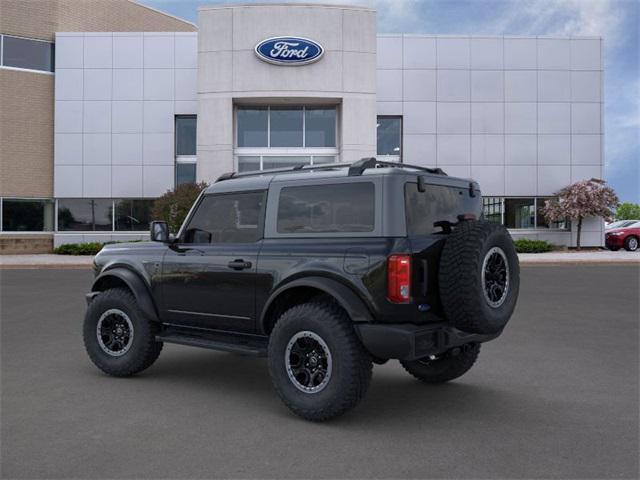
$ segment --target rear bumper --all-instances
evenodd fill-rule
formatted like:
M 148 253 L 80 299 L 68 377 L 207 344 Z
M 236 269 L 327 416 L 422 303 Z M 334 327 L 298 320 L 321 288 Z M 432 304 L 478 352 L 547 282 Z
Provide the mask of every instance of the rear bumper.
M 355 328 L 363 344 L 370 354 L 381 359 L 415 360 L 430 355 L 438 355 L 452 348 L 469 343 L 482 343 L 494 339 L 499 336 L 501 332 L 494 334 L 476 334 L 463 332 L 452 327 L 445 323 L 426 325 L 400 324 L 356 324 Z

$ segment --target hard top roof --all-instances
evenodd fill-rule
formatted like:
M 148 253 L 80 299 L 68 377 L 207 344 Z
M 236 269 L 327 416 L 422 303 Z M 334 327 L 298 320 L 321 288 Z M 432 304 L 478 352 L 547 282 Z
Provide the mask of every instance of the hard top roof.
M 325 164 L 314 166 L 297 166 L 278 169 L 241 173 L 231 172 L 223 175 L 214 183 L 208 187 L 205 193 L 217 193 L 237 191 L 260 190 L 267 189 L 272 182 L 289 182 L 299 180 L 338 178 L 351 177 L 357 178 L 373 176 L 396 175 L 413 176 L 418 175 L 441 179 L 448 176 L 442 170 L 392 162 L 380 161 L 374 158 L 366 158 L 354 163 L 345 163 Z

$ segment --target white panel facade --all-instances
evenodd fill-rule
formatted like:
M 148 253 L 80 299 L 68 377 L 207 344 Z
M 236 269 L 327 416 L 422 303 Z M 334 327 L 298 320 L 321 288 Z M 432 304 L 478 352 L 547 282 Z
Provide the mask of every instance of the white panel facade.
M 199 34 L 162 32 L 58 33 L 56 40 L 55 110 L 55 197 L 62 198 L 153 198 L 174 187 L 175 155 L 175 115 L 198 114 L 198 180 L 212 181 L 223 172 L 237 169 L 234 117 L 236 104 L 327 104 L 338 106 L 337 160 L 348 161 L 376 154 L 375 115 L 402 116 L 402 162 L 440 167 L 452 175 L 467 176 L 479 181 L 485 196 L 514 197 L 547 197 L 573 181 L 603 176 L 603 76 L 602 39 L 593 38 L 491 37 L 375 34 L 375 12 L 368 8 L 314 5 L 205 6 L 199 10 Z M 318 41 L 326 51 L 321 61 L 302 67 L 281 67 L 259 61 L 253 50 L 259 40 L 280 35 L 298 35 Z M 516 232 L 534 237 L 572 240 L 569 232 Z M 602 224 L 596 222 L 588 230 L 600 245 Z
M 378 114 L 402 116 L 403 143 L 402 158 L 405 163 L 440 167 L 451 174 L 465 173 L 479 181 L 485 196 L 541 197 L 549 196 L 568 184 L 581 179 L 603 178 L 602 120 L 602 93 L 603 71 L 600 38 L 488 37 L 450 37 L 422 35 L 379 35 L 377 45 L 383 56 L 378 58 Z M 572 239 L 568 232 L 554 232 L 557 237 L 567 244 Z M 537 237 L 538 230 L 527 235 Z
M 155 198 L 174 186 L 174 127 L 176 114 L 196 114 L 197 38 L 196 33 L 149 32 L 100 32 L 96 33 L 60 33 L 56 34 L 55 139 L 54 160 L 55 164 L 54 193 L 57 198 Z
M 376 87 L 379 99 L 402 101 L 403 80 L 402 35 L 379 40 L 376 48 L 375 11 L 369 8 L 328 5 L 258 5 L 203 6 L 199 8 L 198 59 L 198 180 L 213 181 L 223 173 L 238 169 L 240 152 L 236 152 L 234 117 L 236 105 L 280 105 L 285 104 L 301 106 L 312 104 L 337 107 L 337 141 L 332 153 L 339 161 L 354 161 L 363 157 L 376 155 Z M 283 36 L 305 37 L 319 43 L 325 50 L 319 61 L 302 66 L 276 65 L 260 60 L 253 49 L 265 39 Z M 425 78 L 419 73 L 407 76 L 407 94 L 414 100 L 429 100 L 429 93 L 419 87 L 428 81 L 435 96 L 435 77 Z M 300 155 L 310 155 L 301 147 L 292 147 L 285 155 L 294 150 Z M 262 145 L 262 149 L 271 149 L 270 145 Z M 380 68 L 376 77 L 376 61 Z M 261 150 L 263 156 L 270 150 Z

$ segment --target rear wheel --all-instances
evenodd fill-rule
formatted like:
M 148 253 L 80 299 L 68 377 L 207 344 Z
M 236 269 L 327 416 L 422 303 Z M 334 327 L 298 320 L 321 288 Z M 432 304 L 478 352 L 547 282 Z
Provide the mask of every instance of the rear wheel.
M 296 414 L 308 420 L 323 421 L 340 415 L 351 409 L 364 397 L 370 382 L 372 371 L 372 360 L 361 344 L 354 331 L 349 318 L 341 308 L 334 304 L 325 302 L 303 304 L 293 307 L 282 314 L 271 333 L 268 350 L 270 374 L 275 388 L 282 401 Z
M 83 329 L 83 333 L 85 348 L 92 362 L 101 370 L 109 375 L 121 377 L 133 375 L 151 366 L 158 357 L 162 349 L 163 344 L 154 340 L 159 326 L 146 319 L 138 307 L 134 295 L 127 290 L 118 288 L 107 290 L 99 294 L 91 303 L 86 312 Z
M 440 356 L 425 357 L 425 358 L 413 361 L 400 361 L 405 370 L 417 379 L 427 383 L 443 383 L 452 380 L 461 376 L 469 370 L 474 364 L 478 356 L 480 349 L 480 344 L 467 344 L 460 348 L 454 349 Z
M 638 238 L 634 236 L 630 236 L 625 239 L 624 246 L 625 250 L 630 251 L 635 251 L 638 249 L 639 243 Z

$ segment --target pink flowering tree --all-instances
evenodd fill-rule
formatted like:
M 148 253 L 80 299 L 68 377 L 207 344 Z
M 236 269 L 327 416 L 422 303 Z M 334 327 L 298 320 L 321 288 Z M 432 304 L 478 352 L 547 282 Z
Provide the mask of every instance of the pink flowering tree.
M 618 206 L 619 200 L 613 189 L 607 185 L 605 181 L 593 178 L 589 180 L 579 181 L 564 188 L 555 194 L 558 199 L 547 200 L 542 213 L 548 221 L 561 221 L 567 218 L 577 222 L 577 249 L 580 251 L 582 222 L 584 217 L 599 217 L 609 221 L 614 218 L 613 210 Z

